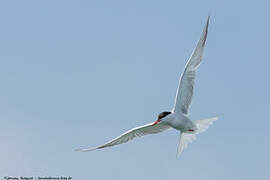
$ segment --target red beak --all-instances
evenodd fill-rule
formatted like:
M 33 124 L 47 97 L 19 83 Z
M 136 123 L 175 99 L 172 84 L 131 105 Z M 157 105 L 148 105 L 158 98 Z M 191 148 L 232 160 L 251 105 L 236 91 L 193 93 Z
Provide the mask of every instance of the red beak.
M 162 120 L 159 119 L 155 121 L 152 125 L 153 126 L 157 124 Z

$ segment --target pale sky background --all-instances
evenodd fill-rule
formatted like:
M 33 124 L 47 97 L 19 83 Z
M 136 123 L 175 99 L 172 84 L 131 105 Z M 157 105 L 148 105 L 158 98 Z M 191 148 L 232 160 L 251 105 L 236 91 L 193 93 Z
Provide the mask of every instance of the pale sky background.
M 100 179 L 135 180 L 139 179 L 172 180 L 186 179 L 193 180 L 237 180 L 241 179 L 250 180 L 257 178 L 266 179 L 270 177 L 270 128 L 269 110 L 270 92 L 269 77 L 270 5 L 270 1 L 239 1 L 231 0 L 217 1 L 211 0 L 197 1 L 193 0 L 173 1 L 117 1 L 62 0 L 52 1 L 0 1 L 0 8 L 0 139 L 1 143 L 0 154 L 0 176 L 72 176 L 74 180 L 91 179 Z M 180 158 L 176 158 L 176 150 L 178 142 L 178 131 L 172 130 L 159 134 L 147 136 L 119 146 L 86 153 L 75 152 L 74 149 L 82 145 L 89 146 L 99 145 L 133 127 L 154 121 L 161 111 L 172 109 L 179 77 L 201 33 L 207 17 L 211 15 L 207 45 L 203 62 L 198 71 L 190 118 L 195 120 L 222 115 L 214 124 L 183 152 Z

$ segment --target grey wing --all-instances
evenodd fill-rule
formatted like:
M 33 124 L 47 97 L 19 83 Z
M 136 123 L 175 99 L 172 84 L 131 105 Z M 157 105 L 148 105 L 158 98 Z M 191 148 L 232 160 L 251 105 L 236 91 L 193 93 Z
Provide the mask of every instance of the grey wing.
M 196 71 L 200 64 L 201 63 L 204 49 L 208 31 L 209 17 L 208 17 L 207 21 L 199 41 L 198 41 L 197 45 L 188 61 L 182 74 L 180 78 L 179 86 L 177 92 L 177 94 L 175 100 L 175 105 L 173 111 L 174 112 L 179 112 L 187 115 L 188 114 L 189 106 L 190 106 L 193 94 L 194 85 L 195 81 Z
M 170 128 L 171 127 L 167 125 L 162 123 L 157 124 L 153 126 L 152 123 L 150 123 L 148 124 L 134 128 L 126 132 L 112 140 L 100 146 L 92 148 L 88 148 L 76 149 L 76 151 L 83 151 L 83 152 L 92 150 L 99 149 L 116 145 L 128 142 L 136 137 L 140 137 L 145 135 L 158 133 L 166 130 Z

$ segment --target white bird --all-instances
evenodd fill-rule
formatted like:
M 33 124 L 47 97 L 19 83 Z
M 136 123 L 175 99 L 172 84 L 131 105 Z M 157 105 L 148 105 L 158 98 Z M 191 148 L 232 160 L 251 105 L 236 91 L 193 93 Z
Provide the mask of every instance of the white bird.
M 145 125 L 134 128 L 128 131 L 104 144 L 93 148 L 87 148 L 75 149 L 78 151 L 83 151 L 83 152 L 112 146 L 128 142 L 129 141 L 136 137 L 157 133 L 173 128 L 180 131 L 180 142 L 179 142 L 177 154 L 180 155 L 184 148 L 190 143 L 196 139 L 196 135 L 206 130 L 214 121 L 218 119 L 217 117 L 201 120 L 197 120 L 193 121 L 189 119 L 188 114 L 189 109 L 192 99 L 195 79 L 196 71 L 202 61 L 203 53 L 205 45 L 208 32 L 209 18 L 208 15 L 207 21 L 201 36 L 198 42 L 196 47 L 193 52 L 186 65 L 184 71 L 181 76 L 175 100 L 175 104 L 173 110 L 169 112 L 165 111 L 165 112 L 160 113 L 156 121 Z

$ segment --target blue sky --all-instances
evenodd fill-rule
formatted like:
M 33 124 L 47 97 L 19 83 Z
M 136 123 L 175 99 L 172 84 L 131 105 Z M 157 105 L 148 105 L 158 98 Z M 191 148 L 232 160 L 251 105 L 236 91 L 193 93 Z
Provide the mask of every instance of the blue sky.
M 269 178 L 270 174 L 269 110 L 269 61 L 270 22 L 269 1 L 213 1 L 208 0 L 202 1 L 187 0 L 179 1 L 80 1 L 61 0 L 54 1 L 4 1 L 0 2 L 0 117 L 1 121 L 0 132 L 1 147 L 0 152 L 0 176 L 71 176 L 75 179 L 116 179 L 120 180 L 151 179 L 190 179 L 213 180 Z M 75 148 L 81 146 L 96 146 L 133 127 L 154 121 L 159 112 L 172 109 L 179 77 L 185 64 L 201 34 L 206 18 L 211 15 L 208 38 L 203 62 L 198 71 L 190 118 L 196 120 L 221 115 L 219 120 L 212 125 L 208 131 L 198 136 L 197 140 L 184 151 L 180 158 L 176 159 L 176 149 L 179 136 L 177 131 L 171 130 L 160 134 L 143 137 L 119 146 L 87 153 L 73 152 Z

